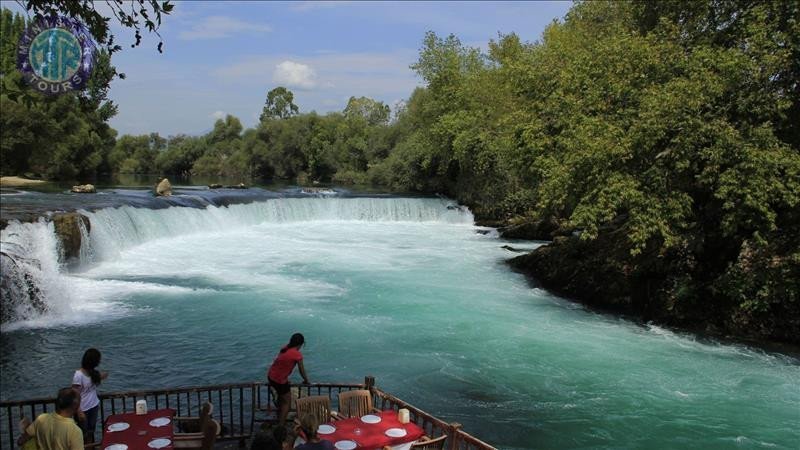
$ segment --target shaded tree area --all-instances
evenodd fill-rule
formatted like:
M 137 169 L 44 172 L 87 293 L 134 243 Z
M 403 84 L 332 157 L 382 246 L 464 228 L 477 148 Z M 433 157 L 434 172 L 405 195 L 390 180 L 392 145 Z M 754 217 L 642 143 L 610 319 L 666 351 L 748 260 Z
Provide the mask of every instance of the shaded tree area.
M 0 12 L 0 127 L 2 134 L 0 141 L 0 169 L 3 174 L 15 174 L 30 173 L 52 179 L 72 179 L 78 177 L 90 177 L 109 170 L 107 156 L 114 143 L 116 133 L 106 122 L 116 114 L 117 107 L 107 96 L 110 82 L 116 74 L 107 51 L 102 51 L 98 54 L 95 68 L 85 90 L 57 96 L 45 96 L 29 88 L 16 68 L 16 46 L 26 26 L 25 18 L 4 8 Z

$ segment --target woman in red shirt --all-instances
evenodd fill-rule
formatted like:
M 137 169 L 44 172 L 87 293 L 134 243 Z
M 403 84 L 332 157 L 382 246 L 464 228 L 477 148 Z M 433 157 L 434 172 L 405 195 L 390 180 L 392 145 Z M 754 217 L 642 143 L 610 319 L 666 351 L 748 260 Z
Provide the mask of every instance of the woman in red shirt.
M 304 336 L 298 332 L 292 335 L 288 344 L 282 348 L 270 367 L 267 374 L 269 385 L 274 388 L 278 395 L 279 419 L 279 424 L 283 426 L 286 420 L 291 402 L 290 385 L 288 379 L 293 370 L 295 365 L 299 366 L 299 371 L 303 379 L 303 384 L 309 384 L 308 378 L 305 371 L 303 363 L 303 357 L 299 350 L 304 344 Z

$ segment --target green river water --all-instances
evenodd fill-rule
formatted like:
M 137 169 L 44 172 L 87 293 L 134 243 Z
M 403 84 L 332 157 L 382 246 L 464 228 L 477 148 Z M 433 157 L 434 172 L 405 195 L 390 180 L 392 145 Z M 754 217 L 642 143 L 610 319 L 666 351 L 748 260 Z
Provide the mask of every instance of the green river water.
M 501 448 L 800 448 L 800 363 L 794 358 L 737 345 L 718 343 L 594 312 L 535 288 L 503 262 L 514 254 L 501 248 L 503 240 L 476 232 L 471 215 L 438 199 L 371 198 L 365 199 L 278 199 L 226 208 L 149 210 L 125 207 L 92 213 L 91 250 L 81 268 L 69 274 L 51 268 L 55 242 L 48 224 L 10 225 L 3 233 L 3 241 L 18 240 L 42 262 L 42 282 L 53 312 L 4 326 L 0 362 L 3 400 L 52 395 L 56 387 L 68 384 L 85 348 L 96 345 L 103 353 L 102 368 L 111 372 L 103 391 L 260 380 L 279 347 L 296 331 L 306 334 L 305 363 L 311 381 L 357 381 L 374 374 L 380 387 L 446 420 L 461 422 L 467 431 Z M 535 242 L 512 244 L 532 249 Z

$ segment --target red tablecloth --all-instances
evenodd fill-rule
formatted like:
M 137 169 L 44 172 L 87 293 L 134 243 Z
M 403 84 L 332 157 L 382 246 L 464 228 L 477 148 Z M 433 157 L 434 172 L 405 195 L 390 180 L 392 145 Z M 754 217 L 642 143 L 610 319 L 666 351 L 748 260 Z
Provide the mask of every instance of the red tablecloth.
M 171 409 L 160 409 L 151 411 L 144 415 L 138 415 L 134 413 L 128 413 L 112 415 L 108 417 L 104 425 L 102 445 L 101 448 L 104 449 L 113 444 L 123 444 L 127 445 L 129 450 L 148 450 L 148 443 L 154 439 L 163 438 L 168 438 L 172 443 L 174 435 L 174 424 L 172 419 L 175 414 L 175 410 Z M 167 425 L 159 427 L 153 427 L 149 425 L 150 421 L 160 417 L 169 417 L 171 422 Z M 108 426 L 112 424 L 123 422 L 129 423 L 130 427 L 121 431 L 112 432 L 108 431 Z M 173 445 L 171 444 L 164 449 L 173 449 Z
M 350 418 L 329 423 L 337 429 L 334 433 L 325 435 L 319 434 L 320 438 L 334 443 L 341 440 L 351 440 L 357 442 L 357 449 L 380 449 L 385 446 L 395 446 L 418 440 L 425 432 L 414 423 L 402 424 L 397 420 L 397 412 L 389 410 L 374 415 L 381 416 L 381 422 L 374 424 L 363 423 L 360 418 Z M 391 428 L 404 428 L 407 433 L 405 437 L 393 438 L 386 435 L 385 431 Z M 356 434 L 355 428 L 360 429 L 360 434 Z

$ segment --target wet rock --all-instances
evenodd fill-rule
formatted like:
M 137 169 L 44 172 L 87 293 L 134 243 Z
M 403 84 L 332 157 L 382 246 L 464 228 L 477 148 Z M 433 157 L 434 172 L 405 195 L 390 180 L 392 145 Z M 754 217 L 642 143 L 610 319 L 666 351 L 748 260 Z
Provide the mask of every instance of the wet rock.
M 543 240 L 551 240 L 559 232 L 559 226 L 554 220 L 539 220 L 538 221 L 524 222 L 510 225 L 503 227 L 498 230 L 503 238 L 510 239 Z
M 158 184 L 155 189 L 156 196 L 172 196 L 172 188 L 170 183 L 168 179 L 164 177 Z
M 523 249 L 516 248 L 508 245 L 504 245 L 500 247 L 502 248 L 509 251 L 520 253 L 526 251 Z
M 34 272 L 37 268 L 36 262 L 5 252 L 0 252 L 0 323 L 7 323 L 24 318 L 32 311 L 40 314 L 47 311 L 47 305 L 40 290 L 36 285 Z
M 85 216 L 75 212 L 54 215 L 52 219 L 54 226 L 56 235 L 60 243 L 60 253 L 61 261 L 70 263 L 80 259 L 80 253 L 83 238 L 82 227 L 88 236 L 91 225 L 90 220 Z
M 96 193 L 96 189 L 94 185 L 90 184 L 87 184 L 83 185 L 78 185 L 72 186 L 71 191 L 71 192 L 76 193 Z
M 207 186 L 211 189 L 219 189 L 223 187 L 223 185 L 222 184 L 218 184 L 214 183 L 215 184 L 210 184 Z
M 225 186 L 225 188 L 230 189 L 246 189 L 249 187 L 243 183 L 241 183 L 237 185 L 231 185 Z

